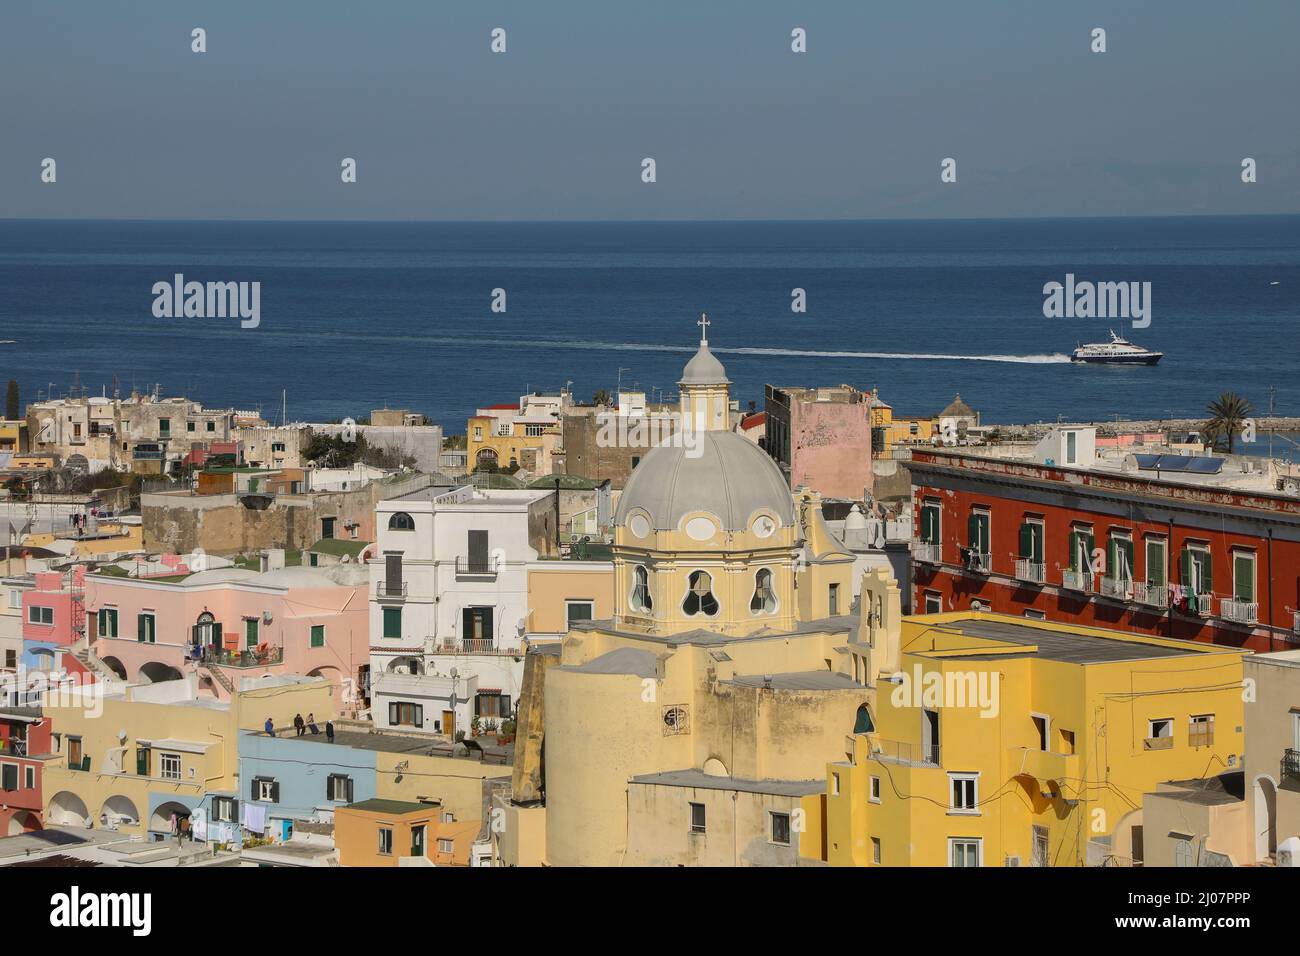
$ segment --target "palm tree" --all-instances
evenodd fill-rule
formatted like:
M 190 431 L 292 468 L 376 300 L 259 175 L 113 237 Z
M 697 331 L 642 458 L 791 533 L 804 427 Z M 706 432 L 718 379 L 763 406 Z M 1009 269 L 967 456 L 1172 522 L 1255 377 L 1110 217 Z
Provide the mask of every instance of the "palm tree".
M 1252 408 L 1248 400 L 1234 393 L 1224 393 L 1207 405 L 1207 410 L 1211 416 L 1204 426 L 1205 437 L 1216 450 L 1220 447 L 1220 443 L 1226 444 L 1227 454 L 1233 454 L 1236 436 L 1252 413 Z

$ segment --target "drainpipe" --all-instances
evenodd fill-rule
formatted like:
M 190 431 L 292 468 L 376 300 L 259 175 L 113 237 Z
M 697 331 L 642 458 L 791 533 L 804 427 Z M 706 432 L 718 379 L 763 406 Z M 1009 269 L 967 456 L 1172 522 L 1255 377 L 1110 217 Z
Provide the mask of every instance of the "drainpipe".
M 1172 639 L 1174 635 L 1174 602 L 1169 599 L 1169 593 L 1168 580 L 1173 572 L 1172 565 L 1175 559 L 1174 540 L 1174 526 L 1172 516 L 1167 520 L 1167 529 L 1166 580 L 1167 624 L 1167 636 Z M 1181 570 L 1181 560 L 1179 562 Z
M 1268 604 L 1267 619 L 1269 647 L 1270 652 L 1274 650 L 1273 609 L 1273 531 L 1271 525 L 1267 530 L 1267 596 Z
M 561 537 L 561 517 L 560 494 L 561 478 L 557 475 L 555 479 L 555 541 L 557 552 L 557 557 L 560 557 Z

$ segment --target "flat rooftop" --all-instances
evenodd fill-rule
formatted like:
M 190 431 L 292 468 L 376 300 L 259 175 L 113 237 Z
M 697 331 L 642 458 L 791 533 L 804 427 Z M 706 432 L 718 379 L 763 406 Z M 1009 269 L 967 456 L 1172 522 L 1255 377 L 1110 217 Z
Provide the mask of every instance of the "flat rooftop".
M 345 806 L 339 809 L 398 815 L 416 813 L 437 813 L 441 808 L 436 804 L 374 798 Z
M 314 735 L 308 731 L 299 737 L 291 728 L 287 732 L 280 730 L 276 739 L 285 742 L 304 743 L 389 753 L 445 757 L 479 762 L 478 752 L 473 747 L 461 748 L 444 739 L 415 737 L 410 735 L 348 730 L 336 730 L 334 740 L 329 741 L 323 731 Z M 504 758 L 508 763 L 513 757 L 513 744 L 497 745 L 492 738 L 467 738 L 467 743 L 472 740 L 477 748 L 485 755 Z M 261 731 L 244 731 L 250 735 L 265 736 Z
M 1174 647 L 1100 636 L 1083 631 L 1061 631 L 1003 620 L 970 618 L 953 621 L 936 622 L 932 627 L 934 631 L 1015 645 L 1036 646 L 1037 652 L 980 654 L 976 651 L 961 654 L 962 660 L 994 660 L 1025 656 L 1077 664 L 1086 664 L 1155 659 L 1185 656 L 1197 652 L 1190 647 Z M 913 646 L 924 637 L 911 641 Z
M 852 614 L 800 622 L 793 630 L 763 629 L 746 635 L 730 635 L 700 628 L 668 634 L 649 634 L 645 632 L 613 627 L 612 619 L 573 622 L 573 630 L 596 630 L 645 642 L 673 646 L 679 645 L 720 646 L 744 642 L 821 633 L 855 633 L 858 626 L 858 618 Z
M 775 690 L 801 691 L 806 690 L 828 690 L 865 689 L 864 686 L 845 674 L 826 670 L 814 670 L 816 671 L 780 673 L 768 675 L 738 675 L 723 683 L 752 688 L 770 687 Z

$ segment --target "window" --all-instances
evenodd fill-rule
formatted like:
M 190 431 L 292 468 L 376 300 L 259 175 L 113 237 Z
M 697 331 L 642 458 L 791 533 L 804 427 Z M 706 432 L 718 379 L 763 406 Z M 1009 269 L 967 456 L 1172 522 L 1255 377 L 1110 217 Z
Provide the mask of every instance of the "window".
M 951 867 L 979 867 L 981 863 L 981 854 L 982 840 L 975 838 L 955 838 L 949 838 Z
M 6 649 L 5 654 L 5 668 L 12 670 L 17 668 L 17 651 L 13 649 Z
M 206 421 L 206 431 L 210 433 L 215 432 L 215 421 Z
M 481 442 L 483 437 L 483 431 L 481 426 L 475 426 L 473 430 L 473 440 L 476 442 Z
M 170 436 L 170 420 L 166 418 L 159 418 L 159 428 L 160 436 L 165 438 Z
M 696 570 L 690 574 L 688 582 L 688 590 L 682 606 L 684 613 L 688 616 L 694 616 L 702 614 L 706 616 L 714 616 L 718 613 L 719 605 L 711 590 L 712 578 L 706 571 Z
M 540 437 L 545 434 L 546 425 L 540 424 L 525 424 L 525 437 Z
M 215 822 L 235 822 L 237 818 L 237 802 L 233 797 L 214 796 L 212 800 L 212 817 Z
M 284 442 L 273 442 L 271 448 L 273 454 L 278 453 L 283 454 L 287 448 Z
M 136 750 L 136 773 L 140 776 L 150 776 L 152 767 L 152 752 L 150 746 L 141 743 Z
M 1050 863 L 1050 850 L 1049 833 L 1047 827 L 1033 824 L 1031 832 L 1032 847 L 1031 866 L 1036 867 L 1048 867 Z
M 83 753 L 82 738 L 79 736 L 69 736 L 67 739 L 68 744 L 67 765 L 69 769 L 85 769 L 83 765 L 84 760 Z
M 1189 738 L 1189 745 L 1193 747 L 1201 747 L 1213 745 L 1214 739 L 1214 715 L 1194 715 L 1190 717 Z
M 333 538 L 335 529 L 336 518 L 332 517 L 322 517 L 322 538 Z
M 410 726 L 420 728 L 424 726 L 422 705 L 406 702 L 389 702 L 389 722 L 391 726 Z
M 1133 545 L 1130 533 L 1112 531 L 1108 537 L 1107 568 L 1107 575 L 1117 582 L 1127 585 L 1133 581 Z
M 53 608 L 44 606 L 30 605 L 28 609 L 28 619 L 29 623 L 43 625 L 52 625 L 54 621 L 54 615 Z
M 0 766 L 0 790 L 7 791 L 16 791 L 18 788 L 19 774 L 19 765 L 15 763 L 6 763 Z
M 828 587 L 828 615 L 833 617 L 839 615 L 840 611 L 839 606 L 839 591 L 840 585 L 837 583 L 831 583 Z
M 24 769 L 24 788 L 30 790 L 35 788 L 35 768 L 31 766 L 26 766 Z
M 402 638 L 402 609 L 385 607 L 383 611 L 382 623 L 383 637 L 388 638 Z
M 773 576 L 770 569 L 762 568 L 757 571 L 755 577 L 755 589 L 750 604 L 751 614 L 771 614 L 776 612 L 777 603 L 773 587 Z
M 1031 718 L 1035 733 L 1036 745 L 1036 749 L 1046 752 L 1050 750 L 1049 743 L 1050 739 L 1049 735 L 1050 729 L 1050 717 L 1039 714 L 1031 714 Z
M 1174 838 L 1174 867 L 1184 868 L 1193 866 L 1193 859 L 1192 842 L 1190 838 L 1179 835 Z
M 392 855 L 392 844 L 393 832 L 391 828 L 381 826 L 378 830 L 378 851 L 379 855 L 388 856 Z
M 1046 621 L 1046 614 L 1044 611 L 1030 608 L 1024 610 L 1023 615 L 1024 618 L 1033 620 Z
M 566 601 L 566 620 L 567 628 L 571 629 L 577 621 L 589 621 L 593 619 L 594 606 L 592 601 Z
M 402 512 L 398 512 L 391 515 L 388 525 L 388 530 L 403 531 L 413 531 L 415 527 L 413 519 L 408 513 Z
M 313 648 L 325 647 L 325 625 L 311 625 L 310 632 L 309 646 Z
M 653 603 L 648 585 L 648 570 L 643 566 L 636 566 L 633 570 L 633 585 L 630 600 L 631 607 L 635 611 L 648 614 L 653 608 Z
M 872 851 L 872 863 L 878 865 L 881 863 L 881 840 L 876 837 L 871 837 Z
M 942 597 L 939 593 L 932 591 L 926 591 L 924 596 L 925 604 L 925 611 L 927 614 L 934 613 L 941 613 L 943 609 L 942 606 Z
M 103 608 L 98 611 L 97 629 L 100 637 L 113 638 L 118 637 L 118 612 L 116 608 Z
M 439 838 L 438 843 L 438 852 L 442 854 L 452 854 L 454 851 L 454 840 L 447 838 Z
M 950 807 L 951 812 L 968 813 L 978 813 L 978 774 L 966 773 L 949 773 L 951 794 Z
M 700 833 L 706 832 L 706 811 L 704 803 L 689 803 L 690 815 L 690 828 L 691 832 Z
M 922 543 L 933 545 L 940 545 L 941 519 L 941 505 L 938 501 L 926 500 L 921 508 L 921 539 Z
M 156 639 L 156 626 L 155 615 L 151 612 L 146 613 L 140 613 L 137 618 L 137 641 L 143 643 L 155 643 Z
M 278 783 L 274 778 L 256 777 L 252 780 L 251 789 L 251 799 L 256 801 L 273 803 L 278 802 L 279 790 Z
M 1061 729 L 1059 732 L 1060 738 L 1060 747 L 1059 752 L 1063 754 L 1070 755 L 1075 754 L 1075 732 Z
M 177 780 L 181 778 L 181 759 L 179 754 L 169 753 L 164 753 L 160 755 L 160 774 L 162 778 Z
M 493 615 L 493 608 L 489 606 L 477 606 L 462 608 L 462 639 L 467 642 L 483 642 L 490 645 L 494 638 Z
M 1077 433 L 1073 431 L 1066 432 L 1065 464 L 1069 465 L 1077 463 Z
M 255 618 L 245 618 L 245 635 L 246 647 L 253 648 L 257 646 L 259 635 L 259 620 Z
M 350 803 L 353 801 L 353 781 L 351 777 L 339 774 L 331 774 L 327 777 L 326 796 L 328 800 Z
M 990 542 L 990 513 L 986 510 L 976 510 L 971 513 L 968 519 L 968 547 L 973 554 L 981 557 L 989 555 L 991 551 Z
M 1201 607 L 1197 597 L 1212 595 L 1213 589 L 1212 558 L 1208 548 L 1198 545 L 1188 545 L 1181 554 L 1181 583 L 1188 592 L 1191 603 L 1190 609 L 1194 611 L 1210 609 Z
M 831 795 L 838 795 L 841 791 L 841 779 L 838 772 L 832 772 L 831 777 Z
M 1148 721 L 1148 749 L 1166 749 L 1172 744 L 1173 728 L 1173 720 L 1166 718 L 1154 719 Z M 1158 747 L 1149 746 L 1151 741 L 1165 741 L 1166 743 Z
M 17 609 L 22 607 L 22 591 L 18 589 L 9 589 L 9 607 L 12 609 Z
M 1163 587 L 1166 583 L 1166 543 L 1163 538 L 1155 537 L 1147 537 L 1145 541 L 1145 583 L 1150 586 Z
M 1242 551 L 1233 551 L 1233 596 L 1236 601 L 1248 603 L 1254 603 L 1256 599 L 1256 558 L 1254 552 Z
M 1095 541 L 1091 527 L 1078 526 L 1071 529 L 1069 538 L 1070 544 L 1070 559 L 1069 570 L 1076 572 L 1090 572 L 1092 568 L 1093 553 L 1095 546 Z
M 420 825 L 415 825 L 411 827 L 411 848 L 410 855 L 414 857 L 424 856 L 426 844 L 426 826 L 422 824 Z
M 631 461 L 631 468 L 634 470 L 639 464 L 641 460 L 641 456 L 632 456 Z
M 881 778 L 877 776 L 871 776 L 870 780 L 869 801 L 875 803 L 881 803 Z
M 791 842 L 791 821 L 790 814 L 786 812 L 770 811 L 770 842 L 777 845 L 789 846 Z
M 480 717 L 501 718 L 507 718 L 511 716 L 511 696 L 497 691 L 479 691 L 475 697 L 475 715 Z
M 1020 526 L 1019 537 L 1019 558 L 1035 564 L 1042 564 L 1044 560 L 1044 523 L 1042 519 L 1027 518 Z
M 191 433 L 195 432 L 196 428 L 196 423 L 192 421 L 187 421 L 186 426 L 187 433 Z

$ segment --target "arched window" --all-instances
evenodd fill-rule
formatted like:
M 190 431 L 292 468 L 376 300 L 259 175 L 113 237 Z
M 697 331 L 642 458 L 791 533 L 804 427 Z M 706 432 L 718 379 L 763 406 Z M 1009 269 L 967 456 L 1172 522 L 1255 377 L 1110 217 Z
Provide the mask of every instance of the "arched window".
M 770 614 L 775 613 L 777 606 L 776 598 L 773 587 L 773 577 L 770 569 L 763 568 L 758 570 L 755 576 L 755 590 L 750 604 L 751 614 Z
M 633 573 L 633 584 L 630 601 L 632 609 L 639 612 L 648 613 L 652 611 L 653 604 L 648 585 L 648 572 L 644 566 L 635 566 Z
M 874 722 L 868 706 L 864 703 L 858 708 L 855 720 L 854 734 L 869 733 L 874 732 Z
M 414 531 L 414 522 L 412 518 L 408 513 L 402 512 L 397 512 L 392 515 L 388 524 L 388 530 Z
M 718 613 L 719 605 L 711 590 L 712 580 L 709 574 L 700 569 L 691 573 L 688 583 L 688 590 L 682 606 L 684 613 L 688 616 L 694 616 L 702 614 L 706 616 L 713 616 Z

